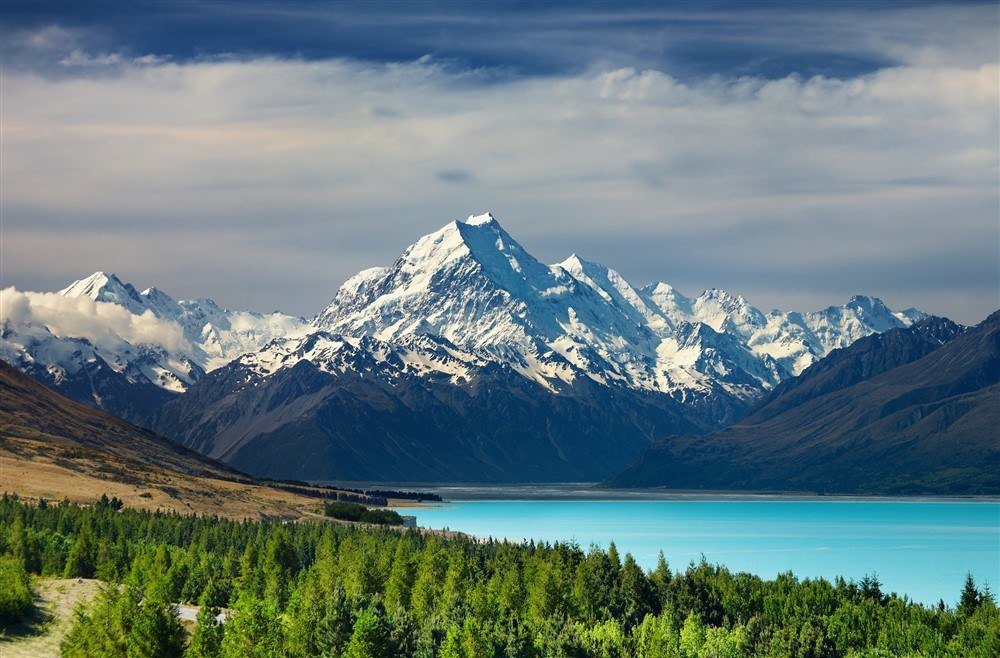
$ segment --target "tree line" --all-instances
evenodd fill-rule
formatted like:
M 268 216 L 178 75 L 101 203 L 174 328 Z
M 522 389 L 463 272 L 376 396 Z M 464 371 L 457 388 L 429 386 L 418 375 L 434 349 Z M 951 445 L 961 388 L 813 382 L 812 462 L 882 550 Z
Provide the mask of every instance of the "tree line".
M 0 580 L 6 569 L 40 576 L 97 578 L 111 583 L 88 608 L 78 610 L 62 648 L 63 656 L 186 656 L 192 658 L 347 656 L 353 658 L 403 656 L 470 658 L 493 656 L 705 657 L 790 656 L 806 658 L 908 656 L 1000 656 L 1000 614 L 992 594 L 969 579 L 956 605 L 924 606 L 884 591 L 874 576 L 858 582 L 799 579 L 787 572 L 770 581 L 702 561 L 674 570 L 662 558 L 652 571 L 643 570 L 630 555 L 621 556 L 613 544 L 605 550 L 566 543 L 507 543 L 384 528 L 356 527 L 326 523 L 240 522 L 212 517 L 118 509 L 108 501 L 85 507 L 67 503 L 32 506 L 5 495 L 0 504 Z M 175 603 L 203 605 L 193 632 L 189 637 L 177 619 Z M 10 582 L 27 582 L 17 574 Z
M 352 502 L 330 502 L 324 505 L 324 515 L 331 518 L 355 522 L 389 525 L 403 525 L 404 521 L 401 515 L 392 510 L 382 509 L 370 509 L 360 504 Z

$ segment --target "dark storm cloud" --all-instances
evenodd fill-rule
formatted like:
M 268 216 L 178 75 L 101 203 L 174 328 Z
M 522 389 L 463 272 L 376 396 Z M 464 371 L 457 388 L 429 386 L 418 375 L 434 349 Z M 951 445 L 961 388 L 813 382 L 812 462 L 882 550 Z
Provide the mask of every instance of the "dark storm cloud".
M 780 77 L 788 75 L 850 77 L 907 60 L 930 49 L 954 53 L 954 39 L 995 15 L 990 3 L 943 5 L 893 2 L 737 3 L 600 3 L 505 2 L 501 3 L 224 1 L 204 2 L 44 2 L 9 0 L 5 3 L 3 32 L 9 37 L 40 32 L 55 25 L 73 35 L 78 46 L 105 53 L 104 57 L 155 55 L 180 61 L 195 60 L 224 53 L 239 57 L 265 56 L 322 59 L 345 57 L 378 62 L 408 61 L 430 54 L 465 68 L 504 68 L 523 74 L 579 73 L 597 63 L 607 67 L 635 66 L 666 70 L 679 79 L 717 74 Z M 992 44 L 980 33 L 960 50 L 989 49 Z M 24 53 L 22 41 L 7 39 L 7 52 Z

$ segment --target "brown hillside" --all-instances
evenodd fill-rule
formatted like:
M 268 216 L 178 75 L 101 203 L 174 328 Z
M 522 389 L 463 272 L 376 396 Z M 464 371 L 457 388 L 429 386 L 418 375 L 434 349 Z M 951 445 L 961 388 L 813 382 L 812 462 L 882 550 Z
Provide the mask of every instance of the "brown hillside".
M 104 494 L 121 498 L 129 507 L 215 514 L 234 518 L 297 517 L 314 513 L 320 506 L 321 491 L 310 497 L 260 484 L 247 475 L 179 445 L 162 436 L 76 402 L 50 390 L 0 360 L 0 491 L 15 493 L 25 498 L 90 502 Z

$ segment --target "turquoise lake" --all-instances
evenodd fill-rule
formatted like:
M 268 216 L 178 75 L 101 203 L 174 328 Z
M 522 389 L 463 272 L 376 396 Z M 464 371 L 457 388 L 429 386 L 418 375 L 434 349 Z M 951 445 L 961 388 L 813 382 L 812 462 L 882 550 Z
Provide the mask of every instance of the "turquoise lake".
M 416 516 L 418 525 L 436 529 L 446 528 L 478 536 L 511 540 L 574 541 L 584 548 L 594 544 L 606 548 L 613 539 L 621 553 L 629 552 L 646 568 L 654 567 L 660 550 L 675 569 L 704 557 L 709 561 L 769 578 L 789 569 L 801 578 L 814 577 L 859 579 L 868 574 L 876 574 L 886 590 L 908 595 L 911 599 L 930 604 L 942 599 L 953 605 L 957 600 L 966 572 L 971 572 L 979 584 L 988 583 L 995 593 L 1000 589 L 1000 502 L 943 501 L 772 499 L 595 500 L 469 500 L 399 511 Z

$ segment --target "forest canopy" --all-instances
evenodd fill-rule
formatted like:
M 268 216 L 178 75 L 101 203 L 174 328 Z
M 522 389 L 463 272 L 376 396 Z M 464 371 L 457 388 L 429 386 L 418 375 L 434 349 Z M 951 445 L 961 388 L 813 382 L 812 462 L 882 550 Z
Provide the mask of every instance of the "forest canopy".
M 85 507 L 69 504 L 31 506 L 5 496 L 0 503 L 0 550 L 4 581 L 25 572 L 36 576 L 97 578 L 111 584 L 88 609 L 80 609 L 62 646 L 63 656 L 185 655 L 190 657 L 411 656 L 479 657 L 484 656 L 669 656 L 678 658 L 760 656 L 1000 656 L 1000 616 L 993 596 L 969 579 L 953 605 L 925 607 L 883 590 L 874 576 L 858 582 L 799 579 L 787 572 L 770 581 L 703 562 L 672 569 L 663 559 L 649 572 L 614 547 L 584 549 L 572 544 L 514 543 L 439 535 L 398 528 L 358 527 L 329 523 L 238 522 L 219 518 L 136 511 L 105 503 Z M 175 603 L 203 605 L 191 636 L 178 623 Z

